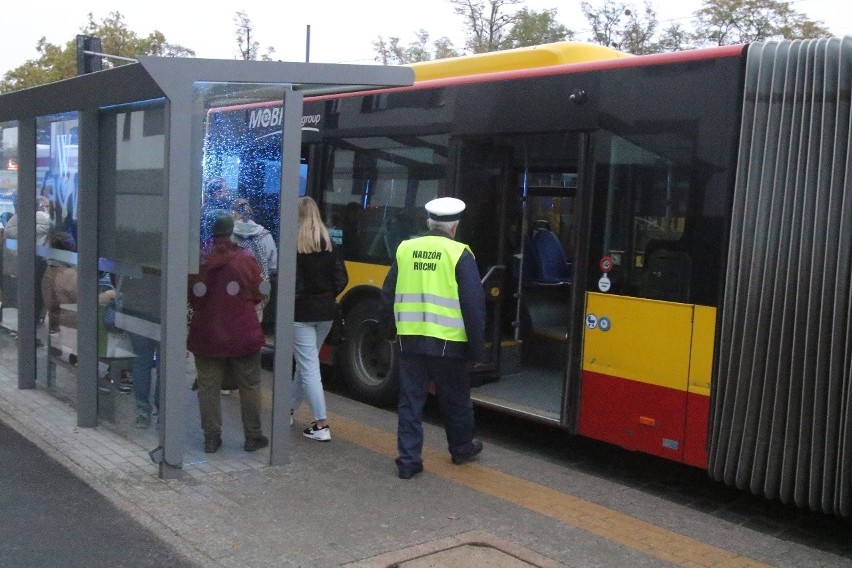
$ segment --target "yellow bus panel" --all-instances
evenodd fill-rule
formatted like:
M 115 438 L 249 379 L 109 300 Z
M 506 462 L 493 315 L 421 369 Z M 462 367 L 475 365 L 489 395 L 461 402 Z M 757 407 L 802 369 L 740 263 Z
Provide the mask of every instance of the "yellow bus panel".
M 690 352 L 692 345 L 693 305 L 588 292 L 587 299 L 583 354 L 583 370 L 595 373 L 637 381 L 657 386 L 686 391 L 690 367 Z
M 716 308 L 707 306 L 694 306 L 694 319 L 689 379 L 689 385 L 688 389 L 690 393 L 710 396 L 710 389 L 714 349 L 716 314 Z
M 600 45 L 588 43 L 565 41 L 535 46 L 414 63 L 408 65 L 415 71 L 415 82 L 454 77 L 541 67 L 627 57 L 632 55 Z

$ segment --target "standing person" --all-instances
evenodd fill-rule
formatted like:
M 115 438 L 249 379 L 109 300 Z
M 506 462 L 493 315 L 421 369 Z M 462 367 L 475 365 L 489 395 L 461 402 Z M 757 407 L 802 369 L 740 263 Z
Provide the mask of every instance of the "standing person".
M 321 219 L 318 207 L 311 197 L 303 197 L 299 199 L 298 212 L 297 261 L 294 319 L 294 355 L 296 362 L 294 377 L 295 384 L 291 409 L 295 410 L 300 405 L 303 392 L 307 400 L 315 420 L 302 434 L 308 438 L 320 441 L 327 441 L 331 439 L 320 372 L 319 350 L 330 330 L 337 311 L 336 296 L 348 285 L 348 277 L 345 266 L 337 251 L 333 246 L 327 229 Z
M 49 234 L 53 227 L 53 222 L 50 216 L 50 202 L 45 196 L 37 196 L 36 201 L 36 247 L 48 246 Z M 45 258 L 39 255 L 37 250 L 35 262 L 35 274 L 36 282 L 41 282 L 47 269 L 47 263 Z M 41 295 L 36 294 L 35 311 L 37 321 L 42 322 L 46 316 L 44 312 L 44 303 Z
M 3 307 L 17 307 L 17 267 L 14 261 L 17 255 L 17 249 L 9 249 L 4 246 L 3 254 L 7 256 L 4 260 L 5 272 Z M 37 195 L 35 216 L 36 228 L 36 248 L 48 245 L 48 236 L 53 226 L 49 211 L 50 203 L 46 197 Z M 6 239 L 18 240 L 18 226 L 17 199 L 14 206 L 16 212 L 6 223 L 4 233 Z M 42 282 L 47 266 L 46 260 L 38 254 L 37 249 L 35 263 L 35 276 L 36 282 Z M 35 310 L 37 321 L 41 322 L 44 317 L 44 304 L 42 296 L 36 293 L 35 304 Z
M 231 206 L 231 213 L 235 220 L 234 225 L 233 239 L 237 244 L 251 252 L 260 266 L 262 278 L 268 282 L 277 274 L 277 248 L 271 232 L 253 220 L 253 209 L 245 198 L 237 198 Z M 258 318 L 262 321 L 266 300 L 258 305 Z
M 131 381 L 122 380 L 119 386 L 119 392 L 132 392 L 136 409 L 135 427 L 141 429 L 148 428 L 151 424 L 152 414 L 158 413 L 160 392 L 159 371 L 159 340 L 144 332 L 145 322 L 160 324 L 160 271 L 142 266 L 142 274 L 140 278 L 122 277 L 121 296 L 121 313 L 134 318 L 126 327 L 135 357 L 132 362 Z M 155 375 L 153 400 L 151 390 L 152 374 Z
M 49 333 L 54 335 L 59 333 L 61 327 L 76 329 L 77 325 L 76 311 L 64 309 L 60 306 L 76 305 L 78 293 L 78 277 L 76 267 L 66 262 L 49 258 L 46 262 L 45 272 L 40 280 L 42 303 L 46 307 Z M 76 250 L 76 244 L 68 233 L 53 229 L 49 234 L 49 246 L 54 249 L 68 251 Z
M 234 198 L 230 187 L 225 179 L 221 177 L 215 177 L 205 182 L 203 191 L 202 202 L 201 237 L 201 241 L 206 243 L 212 241 L 212 224 L 214 217 L 213 213 L 223 210 L 229 211 Z
M 408 479 L 423 471 L 422 455 L 423 435 L 421 418 L 431 381 L 434 385 L 453 464 L 460 465 L 476 457 L 483 450 L 483 444 L 474 438 L 475 425 L 467 365 L 469 360 L 479 366 L 484 348 L 485 318 L 485 299 L 476 262 L 468 246 L 454 240 L 465 204 L 459 199 L 444 197 L 426 203 L 428 232 L 423 236 L 403 241 L 396 250 L 396 258 L 385 280 L 382 291 L 382 320 L 392 332 L 395 321 L 396 340 L 400 349 L 398 420 L 398 455 L 396 462 L 399 478 Z
M 232 374 L 239 388 L 242 421 L 245 436 L 244 451 L 251 452 L 266 447 L 269 441 L 262 433 L 260 417 L 260 380 L 261 368 L 260 351 L 265 341 L 254 307 L 262 300 L 260 269 L 250 253 L 231 241 L 234 221 L 228 209 L 211 213 L 212 242 L 204 247 L 199 274 L 191 278 L 189 300 L 193 310 L 187 341 L 187 349 L 194 354 L 198 377 L 198 394 L 202 428 L 204 432 L 204 452 L 215 453 L 221 445 L 221 411 L 220 390 L 226 373 Z

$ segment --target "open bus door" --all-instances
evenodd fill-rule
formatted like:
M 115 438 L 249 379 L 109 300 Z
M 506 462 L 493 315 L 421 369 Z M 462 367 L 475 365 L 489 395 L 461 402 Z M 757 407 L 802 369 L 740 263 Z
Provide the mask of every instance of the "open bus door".
M 468 208 L 461 226 L 459 239 L 470 246 L 477 259 L 488 303 L 487 339 L 490 358 L 487 377 L 472 376 L 473 396 L 477 403 L 552 422 L 564 422 L 566 384 L 576 373 L 568 368 L 572 343 L 580 332 L 582 313 L 577 316 L 572 260 L 578 245 L 579 202 L 577 198 L 578 166 L 582 136 L 565 132 L 539 135 L 516 135 L 463 142 L 459 151 L 457 183 L 459 197 L 465 200 Z
M 466 211 L 460 226 L 459 240 L 469 245 L 477 260 L 487 304 L 486 351 L 485 367 L 472 374 L 471 381 L 474 387 L 499 379 L 501 364 L 501 331 L 499 323 L 502 319 L 506 290 L 505 236 L 506 226 L 505 222 L 509 188 L 508 170 L 510 149 L 483 143 L 469 143 L 462 146 L 459 153 L 457 185 L 459 197 L 466 202 Z

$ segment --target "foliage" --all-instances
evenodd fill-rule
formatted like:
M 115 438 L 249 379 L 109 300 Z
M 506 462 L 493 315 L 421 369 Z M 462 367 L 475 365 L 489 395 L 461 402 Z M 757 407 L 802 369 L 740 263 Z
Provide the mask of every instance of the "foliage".
M 466 0 L 449 0 L 455 7 L 456 13 L 462 15 L 474 26 L 468 34 L 467 45 L 470 52 L 477 53 L 515 48 L 572 39 L 575 33 L 556 21 L 556 10 L 532 11 L 525 8 L 511 15 L 501 14 L 504 5 L 515 5 L 523 0 L 489 0 L 487 7 L 484 1 Z M 376 54 L 375 60 L 384 64 L 402 64 L 456 57 L 462 55 L 449 38 L 443 37 L 433 42 L 431 54 L 428 49 L 429 33 L 422 29 L 416 32 L 414 41 L 405 46 L 398 37 L 385 38 L 380 36 L 372 43 Z
M 465 47 L 469 53 L 483 53 L 500 50 L 505 36 L 514 24 L 516 20 L 514 14 L 506 14 L 502 12 L 505 6 L 517 5 L 524 0 L 449 0 L 456 14 L 463 17 L 467 24 L 467 32 Z
M 454 47 L 450 39 L 446 37 L 442 37 L 433 43 L 434 51 L 434 59 L 444 59 L 452 57 L 457 57 L 461 55 Z
M 273 47 L 269 47 L 261 55 L 259 42 L 253 38 L 254 26 L 247 14 L 243 11 L 237 11 L 234 17 L 233 21 L 236 27 L 235 35 L 239 50 L 239 58 L 243 60 L 257 60 L 259 56 L 261 61 L 271 61 L 275 51 Z
M 581 1 L 581 9 L 590 29 L 589 41 L 635 54 L 686 50 L 709 44 L 720 45 L 774 39 L 805 39 L 831 36 L 830 32 L 821 22 L 813 21 L 792 9 L 792 0 L 703 0 L 702 8 L 696 12 L 690 24 L 671 23 L 662 30 L 650 0 L 645 0 L 642 9 L 620 0 L 605 0 L 600 4 L 589 1 Z M 480 53 L 574 39 L 576 33 L 556 21 L 556 8 L 537 12 L 525 8 L 513 13 L 507 13 L 505 8 L 519 4 L 525 0 L 447 0 L 464 22 L 466 37 L 463 53 L 456 49 L 447 37 L 434 42 L 432 53 L 427 49 L 429 33 L 419 29 L 413 42 L 405 46 L 397 36 L 386 41 L 380 36 L 373 46 L 377 54 L 375 59 L 385 64 L 401 64 L 457 56 L 466 53 Z
M 658 48 L 652 41 L 657 25 L 656 14 L 647 1 L 643 9 L 640 13 L 633 6 L 612 0 L 606 0 L 603 5 L 597 7 L 585 1 L 581 2 L 581 11 L 591 27 L 591 42 L 615 48 L 633 54 L 644 54 L 656 52 Z
M 822 23 L 807 19 L 805 15 L 794 10 L 789 2 L 782 0 L 704 0 L 702 8 L 696 12 L 695 36 L 699 43 L 705 44 L 724 45 L 776 39 L 806 39 L 830 36 L 830 32 Z
M 130 30 L 121 14 L 117 11 L 111 13 L 100 22 L 96 22 L 91 12 L 87 24 L 80 28 L 80 34 L 95 36 L 101 38 L 103 53 L 129 58 L 134 58 L 145 55 L 162 56 L 195 56 L 194 51 L 179 45 L 168 43 L 164 35 L 156 30 L 143 37 Z M 10 92 L 76 76 L 77 72 L 76 51 L 76 38 L 71 39 L 64 46 L 51 44 L 42 36 L 36 47 L 39 56 L 6 73 L 0 83 L 0 93 Z M 104 69 L 126 64 L 126 61 L 103 58 Z
M 695 35 L 680 24 L 672 24 L 662 32 L 659 40 L 656 45 L 659 52 L 668 52 L 681 51 L 693 48 L 694 46 Z
M 574 38 L 574 32 L 556 21 L 556 9 L 545 10 L 538 12 L 524 8 L 515 14 L 515 23 L 500 44 L 500 49 L 508 49 L 538 45 L 555 42 L 569 40 Z
M 426 30 L 422 29 L 415 33 L 415 40 L 407 46 L 402 45 L 399 37 L 391 37 L 386 41 L 381 35 L 372 44 L 377 54 L 375 60 L 385 65 L 394 64 L 405 64 L 433 60 L 433 54 L 428 51 L 429 34 Z M 459 56 L 448 37 L 443 37 L 433 42 L 434 59 L 440 59 Z

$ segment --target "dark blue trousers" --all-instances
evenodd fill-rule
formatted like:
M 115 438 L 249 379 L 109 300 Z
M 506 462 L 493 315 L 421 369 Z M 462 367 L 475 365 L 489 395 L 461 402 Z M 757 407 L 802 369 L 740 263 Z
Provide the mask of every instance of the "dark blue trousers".
M 470 396 L 470 380 L 465 360 L 459 359 L 430 357 L 421 355 L 401 353 L 399 368 L 400 380 L 398 410 L 398 456 L 395 462 L 400 471 L 409 470 L 422 464 L 423 429 L 421 419 L 429 388 L 429 382 L 434 382 L 439 409 L 442 417 L 451 456 L 463 456 L 472 451 L 472 442 L 475 428 L 473 406 Z

